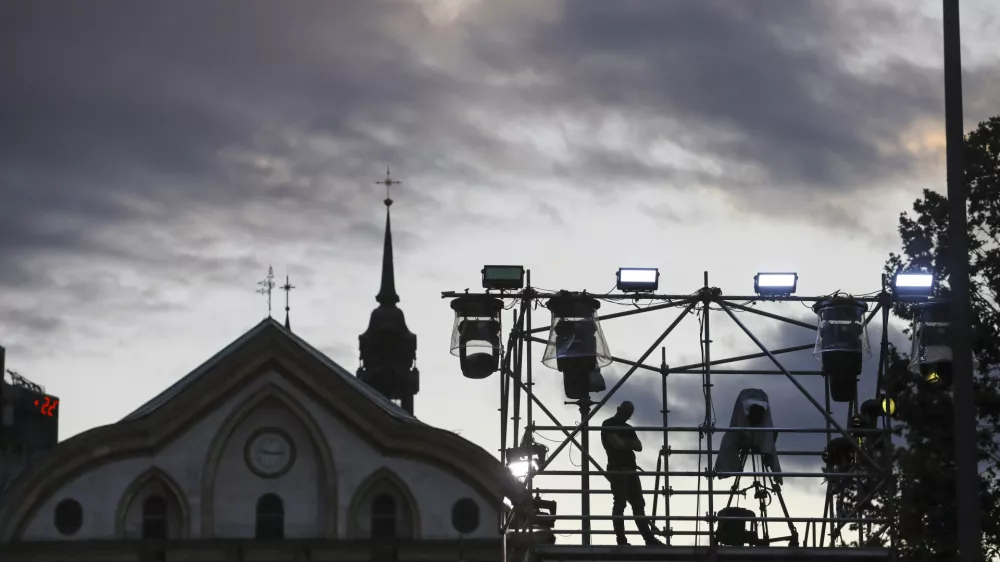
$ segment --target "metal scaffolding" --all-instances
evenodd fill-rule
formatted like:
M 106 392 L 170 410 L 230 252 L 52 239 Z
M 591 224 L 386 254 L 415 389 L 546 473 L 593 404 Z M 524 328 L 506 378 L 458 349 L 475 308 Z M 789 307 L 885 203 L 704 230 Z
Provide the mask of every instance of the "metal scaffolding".
M 734 547 L 719 543 L 719 525 L 734 520 L 755 528 L 769 524 L 788 525 L 789 536 L 770 538 L 744 550 L 786 559 L 811 559 L 804 549 L 825 559 L 889 559 L 896 551 L 895 505 L 887 519 L 876 519 L 857 512 L 885 487 L 893 498 L 896 484 L 891 469 L 891 417 L 880 413 L 881 428 L 860 429 L 833 418 L 830 385 L 824 384 L 825 396 L 815 398 L 796 377 L 824 375 L 821 370 L 798 371 L 785 368 L 778 356 L 814 348 L 812 344 L 770 350 L 739 318 L 738 311 L 816 331 L 817 325 L 754 308 L 752 304 L 767 302 L 816 303 L 831 296 L 724 296 L 719 288 L 710 286 L 706 271 L 703 287 L 689 295 L 674 295 L 645 293 L 574 294 L 607 301 L 644 301 L 649 305 L 597 317 L 598 322 L 670 309 L 680 311 L 636 361 L 611 356 L 612 361 L 628 367 L 624 375 L 595 402 L 588 397 L 569 402 L 579 407 L 580 423 L 565 426 L 535 393 L 533 343 L 550 344 L 536 335 L 550 330 L 550 326 L 533 324 L 532 312 L 537 304 L 567 293 L 533 289 L 529 270 L 525 288 L 516 291 L 444 292 L 442 298 L 477 297 L 501 299 L 512 312 L 512 326 L 505 346 L 500 346 L 501 424 L 501 455 L 507 463 L 506 451 L 532 441 L 536 432 L 560 432 L 564 439 L 538 466 L 530 466 L 523 482 L 534 498 L 579 495 L 580 514 L 547 515 L 548 521 L 580 521 L 579 529 L 554 528 L 553 533 L 581 536 L 578 545 L 535 545 L 536 556 L 551 559 L 600 560 L 599 547 L 590 546 L 592 537 L 613 532 L 592 529 L 591 522 L 618 519 L 634 520 L 635 516 L 593 515 L 590 508 L 592 494 L 611 494 L 607 489 L 592 489 L 590 477 L 625 473 L 605 470 L 590 454 L 591 433 L 605 428 L 590 422 L 639 369 L 661 376 L 662 425 L 632 427 L 637 432 L 656 432 L 663 439 L 655 471 L 639 472 L 641 478 L 654 478 L 652 511 L 643 518 L 666 527 L 657 531 L 667 544 L 658 550 L 658 559 L 683 559 L 686 553 L 734 552 Z M 700 374 L 705 393 L 706 423 L 712 406 L 713 374 L 784 376 L 825 419 L 824 427 L 715 427 L 714 422 L 695 426 L 671 426 L 667 404 L 669 378 Z M 825 434 L 828 445 L 833 437 L 842 436 L 852 445 L 855 462 L 848 472 L 783 472 L 767 470 L 752 453 L 741 457 L 745 471 L 721 472 L 712 464 L 719 452 L 719 435 L 728 431 Z M 754 478 L 753 486 L 783 478 L 824 479 L 828 482 L 823 517 L 792 517 L 777 486 L 782 513 L 741 518 L 718 513 L 727 495 L 731 498 L 741 478 Z M 699 314 L 703 362 L 675 367 L 667 366 L 665 349 L 659 365 L 645 363 L 690 312 Z M 881 290 L 854 299 L 874 306 L 864 316 L 865 327 L 878 317 L 882 326 L 877 369 L 876 396 L 882 392 L 889 351 L 888 328 L 890 310 L 895 302 L 909 302 L 911 297 L 892 295 L 883 276 Z M 711 316 L 726 315 L 759 349 L 758 353 L 713 359 Z M 866 480 L 872 484 L 854 510 L 838 509 L 837 490 L 841 482 Z M 516 508 L 502 521 L 502 531 L 510 536 L 539 532 L 531 518 L 518 517 Z M 570 444 L 581 452 L 580 470 L 551 470 L 548 465 Z M 697 496 L 707 508 L 707 513 L 677 514 L 670 501 L 677 496 Z M 697 455 L 707 461 L 701 471 L 670 470 L 671 456 Z M 670 434 L 690 431 L 702 437 L 697 449 L 671 449 Z M 557 476 L 579 476 L 580 488 L 538 487 L 539 480 Z M 726 369 L 722 365 L 767 357 L 775 369 Z M 696 490 L 673 490 L 670 477 L 703 477 L 705 483 Z M 682 535 L 703 535 L 702 547 L 671 546 L 671 538 Z M 777 450 L 777 456 L 822 456 L 823 452 L 817 450 Z M 672 531 L 671 522 L 700 522 L 700 531 Z M 844 526 L 853 525 L 858 533 L 852 546 L 843 538 Z M 857 395 L 847 405 L 849 421 L 860 409 Z M 733 485 L 716 483 L 716 477 L 735 477 Z M 537 410 L 551 423 L 545 426 L 537 422 Z M 805 524 L 806 533 L 800 538 L 795 523 Z M 863 446 L 858 435 L 872 436 Z M 772 543 L 787 542 L 787 548 L 776 548 Z

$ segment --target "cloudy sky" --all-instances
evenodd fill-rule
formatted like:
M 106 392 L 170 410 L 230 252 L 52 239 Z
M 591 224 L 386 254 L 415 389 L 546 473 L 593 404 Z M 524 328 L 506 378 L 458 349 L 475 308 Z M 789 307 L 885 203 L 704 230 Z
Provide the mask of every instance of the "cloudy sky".
M 491 451 L 499 447 L 497 380 L 465 381 L 447 350 L 452 314 L 439 291 L 477 288 L 483 263 L 523 263 L 541 288 L 607 291 L 619 266 L 660 267 L 663 292 L 687 294 L 701 286 L 703 270 L 727 295 L 748 294 L 755 271 L 798 270 L 801 294 L 875 291 L 886 254 L 898 248 L 897 218 L 925 188 L 944 190 L 943 101 L 939 1 L 629 1 L 223 2 L 140 3 L 112 1 L 97 3 L 22 2 L 0 10 L 0 337 L 10 366 L 62 398 L 62 438 L 118 420 L 261 320 L 267 313 L 265 300 L 253 292 L 269 266 L 291 277 L 294 330 L 349 369 L 358 367 L 357 335 L 364 331 L 377 291 L 385 195 L 374 183 L 389 164 L 404 184 L 393 194 L 397 284 L 410 328 L 417 336 L 422 389 L 415 406 L 425 422 L 457 431 Z M 962 3 L 965 128 L 1000 111 L 1000 5 L 981 0 Z M 727 425 L 737 391 L 761 387 L 773 396 L 776 426 L 820 424 L 823 419 L 784 377 L 719 377 L 713 390 L 719 424 Z M 636 359 L 675 315 L 668 311 L 609 321 L 605 328 L 613 354 Z M 705 416 L 698 375 L 677 375 L 671 387 L 672 424 L 697 425 Z M 713 312 L 713 358 L 754 352 L 757 348 L 720 312 Z M 657 375 L 638 372 L 622 390 L 639 404 L 638 424 L 659 417 Z M 691 315 L 666 342 L 669 364 L 698 362 L 697 319 Z M 811 342 L 812 331 L 748 317 L 746 323 L 773 348 Z M 792 479 L 787 490 L 794 516 L 819 515 L 821 485 Z M 564 424 L 577 414 L 563 403 L 558 374 L 538 366 L 539 392 Z M 692 515 L 707 508 L 687 496 L 672 503 L 674 514 Z M 785 468 L 818 471 L 818 459 L 789 458 Z M 642 463 L 652 470 L 659 437 L 650 433 Z M 807 448 L 816 441 L 785 435 L 778 442 L 785 448 Z M 798 304 L 768 309 L 809 319 L 812 313 Z M 671 437 L 673 448 L 695 447 L 698 438 L 684 433 Z M 807 351 L 788 360 L 797 369 L 817 368 Z M 694 456 L 671 459 L 674 470 L 696 470 Z M 550 477 L 541 487 L 573 488 L 576 479 Z M 575 451 L 553 465 L 566 471 L 581 460 Z M 575 499 L 560 497 L 560 513 L 575 513 Z M 674 489 L 695 489 L 696 480 L 676 478 Z M 802 377 L 809 390 L 822 397 L 816 378 Z M 610 503 L 602 496 L 593 508 L 606 514 Z

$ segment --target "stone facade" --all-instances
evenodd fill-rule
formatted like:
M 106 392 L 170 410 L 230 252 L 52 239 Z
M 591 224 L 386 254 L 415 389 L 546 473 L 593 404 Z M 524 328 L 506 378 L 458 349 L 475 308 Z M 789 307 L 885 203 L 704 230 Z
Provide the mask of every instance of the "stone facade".
M 0 559 L 9 562 L 21 560 L 252 560 L 391 559 L 426 558 L 498 560 L 503 556 L 498 523 L 505 498 L 517 499 L 519 485 L 491 454 L 452 433 L 427 426 L 389 402 L 367 393 L 358 381 L 275 322 L 266 320 L 194 373 L 120 423 L 87 431 L 63 442 L 18 478 L 0 499 Z M 255 443 L 261 434 L 276 436 L 277 449 L 262 452 L 280 459 L 273 474 L 261 472 Z M 459 534 L 452 518 L 456 514 L 479 522 Z

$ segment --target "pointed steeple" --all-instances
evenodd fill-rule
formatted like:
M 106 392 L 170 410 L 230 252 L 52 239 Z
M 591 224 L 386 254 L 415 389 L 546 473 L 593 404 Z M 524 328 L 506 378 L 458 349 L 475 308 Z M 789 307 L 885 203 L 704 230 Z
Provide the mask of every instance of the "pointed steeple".
M 392 306 L 401 301 L 395 291 L 393 253 L 391 229 L 390 210 L 393 201 L 387 197 L 384 201 L 386 208 L 386 218 L 380 291 L 376 297 L 376 301 L 384 306 Z
M 381 286 L 375 300 L 380 304 L 372 312 L 367 331 L 359 336 L 361 363 L 357 374 L 358 378 L 390 400 L 398 400 L 403 409 L 412 414 L 414 409 L 414 395 L 419 392 L 419 372 L 416 367 L 416 336 L 408 330 L 403 313 L 396 305 L 400 300 L 395 287 L 390 212 L 392 202 L 388 188 L 401 182 L 390 179 L 388 167 L 385 180 L 374 183 L 386 186 L 386 228 L 384 241 Z

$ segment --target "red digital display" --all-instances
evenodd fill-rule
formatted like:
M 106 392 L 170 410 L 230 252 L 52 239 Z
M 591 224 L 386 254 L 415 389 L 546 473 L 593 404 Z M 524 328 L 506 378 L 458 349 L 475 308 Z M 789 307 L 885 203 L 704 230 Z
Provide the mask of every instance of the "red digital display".
M 59 404 L 59 399 L 51 396 L 43 396 L 42 398 L 34 400 L 33 405 L 41 414 L 50 417 L 54 417 Z

